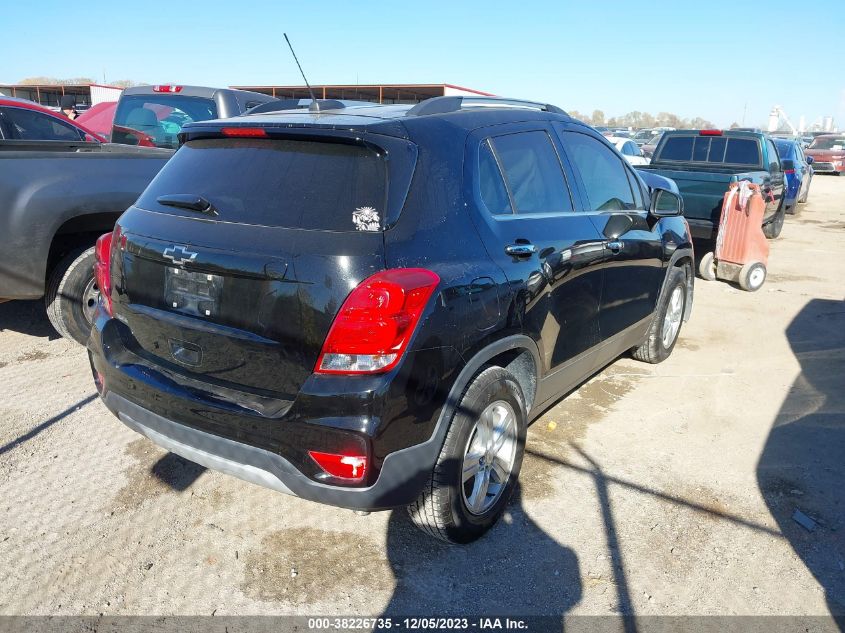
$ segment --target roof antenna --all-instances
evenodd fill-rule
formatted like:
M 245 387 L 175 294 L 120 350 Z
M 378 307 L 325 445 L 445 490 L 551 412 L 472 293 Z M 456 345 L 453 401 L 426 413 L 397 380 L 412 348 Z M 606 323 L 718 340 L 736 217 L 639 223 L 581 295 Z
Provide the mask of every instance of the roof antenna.
M 309 107 L 309 111 L 319 112 L 320 108 L 314 93 L 304 73 L 288 37 L 286 33 L 283 33 L 285 39 L 297 64 L 298 67 L 307 87 L 312 101 Z

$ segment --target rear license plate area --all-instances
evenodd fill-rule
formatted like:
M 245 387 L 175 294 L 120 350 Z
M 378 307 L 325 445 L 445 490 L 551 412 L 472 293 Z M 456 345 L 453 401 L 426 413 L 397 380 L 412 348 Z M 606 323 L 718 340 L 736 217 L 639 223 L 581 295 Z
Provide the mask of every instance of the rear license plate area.
M 206 273 L 188 271 L 174 267 L 166 267 L 165 272 L 165 284 L 164 299 L 167 306 L 171 309 L 185 314 L 203 317 L 212 317 L 217 315 L 223 283 L 223 277 Z

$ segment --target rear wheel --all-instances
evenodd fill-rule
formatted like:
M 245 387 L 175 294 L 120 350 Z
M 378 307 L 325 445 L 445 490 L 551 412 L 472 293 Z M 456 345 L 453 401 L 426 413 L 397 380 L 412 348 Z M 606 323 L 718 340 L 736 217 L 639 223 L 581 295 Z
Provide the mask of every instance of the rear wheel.
M 716 266 L 713 252 L 709 252 L 704 254 L 699 263 L 698 270 L 701 277 L 706 280 L 713 281 L 716 279 Z
M 87 343 L 95 310 L 99 296 L 99 292 L 94 275 L 94 247 L 73 250 L 61 259 L 49 276 L 45 298 L 47 316 L 53 326 L 60 335 L 83 345 Z
M 765 236 L 770 239 L 775 239 L 781 234 L 785 218 L 785 210 L 783 202 L 780 208 L 776 214 L 772 221 L 762 227 Z
M 764 284 L 767 274 L 766 266 L 760 262 L 751 262 L 743 266 L 740 272 L 739 279 L 740 286 L 745 290 L 751 292 L 757 291 Z
M 686 306 L 687 288 L 687 279 L 685 269 L 680 267 L 674 267 L 669 272 L 669 277 L 663 292 L 660 298 L 654 318 L 645 341 L 639 346 L 632 350 L 633 357 L 641 361 L 655 364 L 663 361 L 672 353 L 680 331 Z
M 492 527 L 501 515 L 514 489 L 523 458 L 526 427 L 524 400 L 521 389 L 512 375 L 501 367 L 491 367 L 479 374 L 466 391 L 452 419 L 448 433 L 430 478 L 419 498 L 408 508 L 411 518 L 420 529 L 437 538 L 454 543 L 466 543 L 476 540 Z
M 798 202 L 802 204 L 807 202 L 809 191 L 812 181 L 812 176 L 810 176 L 804 190 L 803 194 L 799 197 Z

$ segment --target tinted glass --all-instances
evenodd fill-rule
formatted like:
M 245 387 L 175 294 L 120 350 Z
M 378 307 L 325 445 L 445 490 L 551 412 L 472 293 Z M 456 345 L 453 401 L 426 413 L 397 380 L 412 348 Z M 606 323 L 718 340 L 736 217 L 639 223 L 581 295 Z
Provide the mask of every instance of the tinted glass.
M 384 216 L 386 189 L 386 172 L 383 157 L 368 148 L 333 143 L 275 140 L 226 139 L 193 141 L 184 145 L 146 189 L 137 203 L 139 207 L 183 215 L 195 215 L 188 211 L 158 204 L 156 198 L 165 194 L 195 194 L 205 197 L 219 212 L 219 220 L 239 223 L 309 229 L 352 231 L 364 221 L 375 221 L 378 225 Z
M 564 212 L 573 210 L 569 193 L 557 154 L 547 133 L 540 131 L 533 131 L 496 137 L 492 141 L 511 192 L 515 212 L 520 214 L 529 213 Z
M 760 165 L 760 157 L 758 145 L 756 139 L 730 138 L 728 140 L 724 163 L 730 164 L 753 165 Z
M 191 122 L 217 118 L 217 110 L 213 99 L 153 94 L 122 97 L 119 102 L 114 121 L 113 142 L 137 145 L 150 145 L 167 148 L 178 148 L 178 134 L 184 125 Z
M 484 141 L 479 148 L 479 180 L 482 198 L 485 205 L 492 214 L 510 214 L 512 211 L 507 191 L 499 168 L 488 141 Z
M 700 162 L 706 161 L 710 146 L 710 137 L 698 136 L 694 141 L 692 160 Z
M 626 169 L 619 157 L 601 142 L 584 134 L 568 132 L 563 135 L 567 152 L 571 161 L 580 173 L 589 202 L 590 209 L 599 211 L 610 210 L 628 210 L 636 208 Z
M 53 116 L 23 108 L 8 107 L 0 109 L 5 123 L 5 131 L 10 139 L 41 141 L 49 140 L 60 141 L 78 141 L 83 140 L 83 135 L 77 128 Z
M 659 160 L 687 161 L 691 160 L 692 156 L 694 136 L 675 136 L 667 138 L 660 152 L 659 156 Z
M 710 148 L 707 161 L 713 163 L 719 163 L 724 162 L 724 156 L 727 143 L 727 139 L 724 137 L 712 137 L 710 143 Z
M 636 209 L 645 209 L 642 192 L 635 176 L 631 172 L 626 170 L 627 175 L 629 180 L 629 184 L 634 195 L 634 205 Z

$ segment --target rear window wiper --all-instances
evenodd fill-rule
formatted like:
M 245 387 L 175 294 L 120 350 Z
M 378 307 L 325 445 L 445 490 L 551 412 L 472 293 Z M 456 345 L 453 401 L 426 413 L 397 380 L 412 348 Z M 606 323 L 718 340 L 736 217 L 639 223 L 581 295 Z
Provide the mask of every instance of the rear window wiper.
M 201 196 L 193 194 L 167 194 L 159 196 L 156 200 L 160 205 L 170 206 L 189 210 L 213 216 L 219 215 L 218 211 L 208 200 Z

